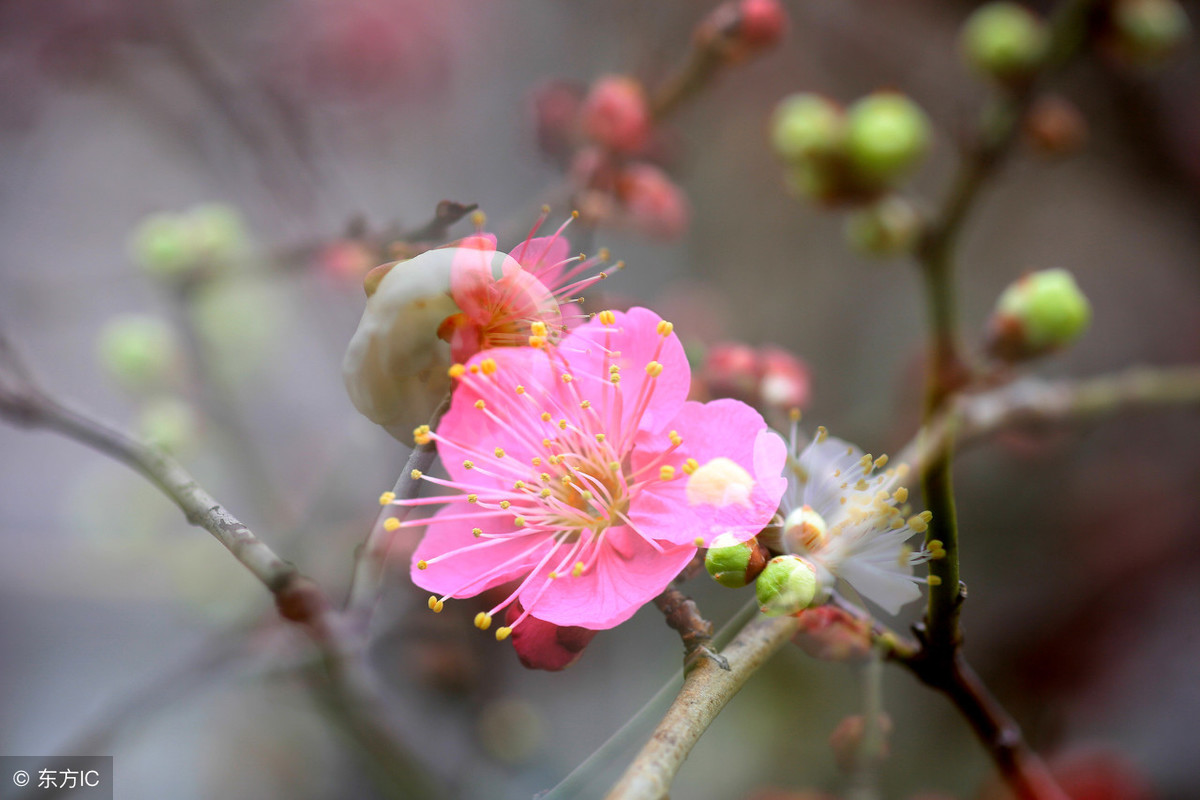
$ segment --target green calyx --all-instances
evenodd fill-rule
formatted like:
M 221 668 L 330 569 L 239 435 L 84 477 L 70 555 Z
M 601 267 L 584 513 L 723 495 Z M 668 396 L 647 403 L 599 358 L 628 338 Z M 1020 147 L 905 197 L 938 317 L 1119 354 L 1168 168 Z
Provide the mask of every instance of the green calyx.
M 961 32 L 961 46 L 966 59 L 983 74 L 1000 81 L 1022 80 L 1031 77 L 1043 63 L 1048 43 L 1048 35 L 1042 22 L 1037 16 L 1019 4 L 1010 2 L 993 2 L 980 7 L 967 20 Z
M 760 547 L 755 539 L 737 543 L 730 534 L 722 534 L 714 539 L 705 556 L 705 568 L 712 578 L 722 585 L 731 588 L 740 588 L 750 583 L 763 568 L 766 562 Z

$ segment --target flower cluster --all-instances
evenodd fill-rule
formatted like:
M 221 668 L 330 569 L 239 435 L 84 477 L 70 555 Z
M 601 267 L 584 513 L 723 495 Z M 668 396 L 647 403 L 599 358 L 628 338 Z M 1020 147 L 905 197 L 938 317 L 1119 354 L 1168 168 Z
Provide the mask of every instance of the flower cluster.
M 416 440 L 436 442 L 449 478 L 417 474 L 413 476 L 451 491 L 447 495 L 392 502 L 405 506 L 442 505 L 433 517 L 393 525 L 427 529 L 413 556 L 411 575 L 416 584 L 434 593 L 428 605 L 438 611 L 449 598 L 469 597 L 503 584 L 516 583 L 506 598 L 476 617 L 477 628 L 489 629 L 497 613 L 518 603 L 522 610 L 495 631 L 504 640 L 529 617 L 559 626 L 602 629 L 618 625 L 666 587 L 702 548 L 720 534 L 744 542 L 771 522 L 785 489 L 786 446 L 755 410 L 733 399 L 701 403 L 686 401 L 691 376 L 684 351 L 670 324 L 644 308 L 623 313 L 606 311 L 562 337 L 555 347 L 490 348 L 449 369 L 457 383 L 450 409 L 435 430 L 419 426 Z

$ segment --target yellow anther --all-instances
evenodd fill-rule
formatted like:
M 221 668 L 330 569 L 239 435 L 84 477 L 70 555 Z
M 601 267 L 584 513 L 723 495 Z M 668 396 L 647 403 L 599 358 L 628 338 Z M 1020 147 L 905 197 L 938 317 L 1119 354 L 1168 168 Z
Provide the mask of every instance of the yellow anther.
M 468 367 L 468 371 L 473 374 L 480 374 L 480 368 L 478 364 L 473 364 Z
M 400 528 L 401 526 L 400 520 L 393 517 L 385 519 L 383 526 L 386 532 L 394 532 Z
M 420 445 L 424 445 L 429 443 L 431 439 L 430 434 L 430 427 L 427 425 L 422 425 L 414 429 L 413 434 L 415 444 Z
M 561 376 L 561 380 L 565 383 L 569 383 L 573 381 L 573 376 L 569 373 L 563 373 Z
M 669 481 L 675 479 L 675 468 L 670 465 L 663 465 L 660 469 L 659 477 L 661 481 Z
M 486 406 L 484 399 L 479 399 L 474 403 L 474 407 L 479 410 L 483 410 Z
M 534 466 L 540 466 L 542 462 L 542 458 L 537 456 L 531 458 L 531 464 Z
M 558 423 L 558 427 L 562 430 L 566 430 L 568 426 L 568 423 L 566 419 L 560 419 Z
M 469 460 L 464 460 L 462 465 L 464 469 L 470 470 L 474 468 L 474 463 Z
M 899 487 L 893 494 L 894 499 L 899 503 L 903 503 L 907 502 L 909 493 L 907 487 Z
M 545 422 L 549 422 L 552 418 L 552 415 L 548 412 L 543 412 L 540 416 L 541 420 Z
M 705 543 L 703 537 L 697 536 L 693 541 L 694 546 L 698 547 L 704 547 Z
M 612 310 L 604 310 L 599 313 L 598 317 L 602 325 L 610 326 L 614 325 L 616 321 L 615 314 Z
M 684 473 L 691 476 L 700 466 L 697 460 L 693 458 L 688 458 L 684 464 L 683 469 Z
M 556 466 L 562 463 L 563 459 L 562 455 L 556 455 L 549 456 L 548 460 L 550 464 Z
M 942 584 L 942 580 L 939 576 L 935 575 L 929 575 L 927 579 L 928 583 L 931 587 L 934 586 L 938 586 Z
M 503 641 L 509 637 L 512 632 L 512 628 L 505 626 L 497 629 L 495 635 L 497 641 Z
M 476 527 L 472 529 L 472 533 L 474 537 L 478 538 L 482 536 L 483 532 L 481 528 Z
M 436 613 L 440 613 L 444 607 L 444 602 L 435 596 L 430 596 L 428 605 L 430 609 Z
M 474 623 L 477 628 L 481 630 L 487 630 L 492 624 L 492 616 L 482 611 L 475 616 Z
M 889 458 L 886 454 L 882 454 L 874 461 L 873 468 L 876 470 L 880 469 L 888 463 Z
M 617 461 L 613 461 L 609 463 L 610 472 L 611 471 L 615 473 L 620 471 L 621 467 L 620 463 Z
M 479 209 L 471 213 L 470 220 L 471 224 L 477 229 L 481 229 L 486 225 L 487 217 L 485 213 Z
M 580 493 L 580 497 L 585 501 L 591 501 L 594 497 L 593 493 L 589 490 L 585 490 Z
M 545 337 L 532 335 L 528 337 L 528 345 L 533 348 L 540 349 L 545 347 L 546 341 Z
M 931 539 L 927 544 L 927 548 L 932 551 L 943 549 L 944 545 L 941 541 L 936 539 Z
M 460 378 L 466 373 L 466 367 L 462 364 L 456 363 L 449 368 L 448 373 L 451 378 Z
M 526 390 L 523 385 L 519 385 L 515 387 L 515 393 L 519 395 L 525 394 Z
M 609 370 L 610 374 L 616 373 L 620 373 L 620 365 L 616 364 L 609 365 Z
M 518 516 L 514 518 L 514 525 L 517 527 L 524 527 L 526 523 L 526 519 L 524 517 Z
M 682 444 L 682 438 L 677 431 L 673 430 L 669 434 L 669 439 L 672 445 L 677 447 Z
M 646 365 L 645 370 L 646 374 L 651 377 L 656 377 L 662 374 L 663 366 L 660 362 L 652 361 Z
M 828 438 L 828 430 L 823 426 L 819 426 L 817 430 L 817 434 L 814 440 L 818 443 L 822 443 Z
M 511 506 L 510 502 L 506 500 L 500 502 L 500 508 L 506 510 Z
M 545 337 L 548 335 L 548 330 L 545 322 L 539 320 L 532 323 L 530 327 L 531 332 L 534 336 Z
M 931 521 L 933 517 L 933 512 L 926 510 L 921 512 L 918 516 L 922 519 L 927 523 Z
M 518 480 L 514 482 L 513 489 L 518 491 L 526 488 L 526 483 L 522 480 Z
M 468 502 L 473 504 L 478 502 L 478 494 L 469 494 L 467 498 Z
M 428 565 L 427 561 L 423 560 L 419 560 L 417 563 L 417 567 L 419 570 L 423 570 L 427 569 Z M 431 598 L 431 602 L 432 600 L 435 598 Z
M 609 381 L 614 385 L 618 385 L 621 381 L 620 375 L 617 373 L 611 373 Z
M 799 422 L 802 416 L 800 408 L 791 408 L 788 413 L 790 421 L 795 422 Z
M 598 248 L 596 258 L 600 261 L 605 262 L 611 259 L 611 253 L 608 248 L 604 247 Z
M 661 320 L 657 325 L 656 330 L 659 335 L 665 337 L 670 335 L 673 330 L 673 324 L 665 320 Z
M 542 499 L 547 499 L 551 496 L 552 492 L 549 488 L 543 488 L 539 494 Z
M 580 216 L 580 212 L 577 210 L 572 210 L 571 215 L 572 219 L 574 220 L 578 220 Z
M 577 561 L 574 565 L 572 569 L 572 575 L 575 577 L 579 577 L 585 570 L 585 564 L 581 561 Z
M 551 571 L 547 576 L 549 580 L 556 580 L 558 577 L 558 573 L 555 571 Z
M 549 481 L 551 476 L 547 473 L 543 472 L 544 473 L 540 473 L 540 478 L 543 482 L 547 482 Z
M 591 407 L 590 401 L 586 400 L 582 400 L 580 404 L 581 409 L 587 409 Z
M 393 502 L 396 498 L 395 492 L 387 491 L 380 494 L 379 501 L 380 505 L 387 505 Z
M 505 451 L 499 447 L 494 448 L 494 454 L 496 458 L 503 458 L 505 455 Z
M 484 375 L 489 375 L 494 374 L 498 369 L 497 362 L 492 358 L 486 358 L 479 364 Z
M 572 476 L 568 474 L 569 475 L 563 475 L 560 479 L 560 483 L 564 486 L 570 486 L 572 482 Z
M 928 528 L 927 521 L 919 516 L 912 516 L 907 521 L 908 526 L 916 533 L 924 533 Z

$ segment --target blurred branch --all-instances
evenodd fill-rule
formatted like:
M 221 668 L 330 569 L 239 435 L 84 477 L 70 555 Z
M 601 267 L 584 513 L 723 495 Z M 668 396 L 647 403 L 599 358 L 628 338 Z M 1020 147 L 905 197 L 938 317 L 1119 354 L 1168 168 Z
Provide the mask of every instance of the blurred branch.
M 1200 364 L 1174 367 L 1134 367 L 1121 372 L 1080 379 L 1050 379 L 1026 378 L 1002 388 L 978 394 L 957 396 L 899 455 L 898 460 L 919 470 L 947 447 L 959 449 L 999 431 L 1020 425 L 1061 423 L 1097 419 L 1125 411 L 1175 406 L 1200 406 Z
M 46 429 L 61 433 L 128 465 L 155 485 L 182 510 L 190 523 L 208 531 L 273 594 L 278 612 L 284 619 L 300 624 L 320 651 L 325 669 L 324 681 L 315 689 L 334 699 L 364 750 L 380 762 L 377 766 L 388 778 L 382 787 L 392 789 L 395 797 L 431 798 L 441 796 L 379 714 L 380 700 L 364 671 L 358 642 L 328 604 L 324 592 L 293 565 L 283 559 L 201 487 L 181 465 L 165 453 L 100 420 L 49 395 L 39 386 L 8 340 L 0 332 L 0 417 L 20 426 Z

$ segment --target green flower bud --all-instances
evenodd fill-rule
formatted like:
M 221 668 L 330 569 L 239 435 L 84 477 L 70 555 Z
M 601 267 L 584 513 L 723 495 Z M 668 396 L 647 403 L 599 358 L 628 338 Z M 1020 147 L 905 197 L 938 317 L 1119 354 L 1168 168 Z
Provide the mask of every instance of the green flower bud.
M 173 454 L 183 453 L 194 446 L 198 437 L 199 424 L 196 414 L 189 404 L 179 399 L 170 397 L 163 397 L 152 400 L 142 409 L 137 426 L 142 437 L 151 443 Z
M 969 63 L 986 76 L 1005 82 L 1026 80 L 1035 73 L 1044 59 L 1048 42 L 1048 35 L 1042 22 L 1037 16 L 1019 4 L 1010 2 L 992 2 L 978 8 L 966 21 L 960 37 L 962 50 Z
M 922 222 L 919 214 L 910 202 L 899 196 L 891 195 L 876 203 L 852 213 L 847 217 L 844 232 L 848 243 L 857 251 L 866 255 L 885 257 L 895 256 L 911 251 L 921 232 Z
M 988 347 L 994 355 L 1011 361 L 1037 356 L 1068 345 L 1080 337 L 1088 327 L 1091 317 L 1091 306 L 1069 272 L 1063 269 L 1051 269 L 1028 274 L 1008 287 L 999 298 L 990 326 Z
M 135 230 L 130 239 L 130 252 L 134 260 L 148 273 L 157 279 L 176 280 L 192 276 L 198 272 L 220 270 L 236 260 L 246 248 L 248 239 L 242 219 L 235 209 L 222 204 L 203 204 L 181 214 L 156 214 L 145 219 Z
M 793 555 L 782 555 L 772 559 L 756 580 L 756 596 L 762 612 L 769 616 L 780 616 L 797 613 L 810 605 L 816 596 L 818 584 L 814 567 L 804 559 Z
M 162 320 L 146 315 L 130 314 L 117 317 L 109 321 L 101 331 L 98 343 L 98 353 L 102 366 L 128 389 L 136 391 L 165 383 L 178 362 L 178 348 L 173 330 Z
M 837 104 L 819 95 L 808 93 L 798 93 L 784 98 L 776 107 L 771 120 L 771 140 L 776 153 L 785 160 L 792 161 L 827 158 L 841 152 L 846 138 L 846 121 L 844 112 Z
M 926 115 L 915 103 L 902 94 L 894 92 L 877 92 L 859 100 L 848 110 L 847 152 L 851 168 L 859 178 L 869 183 L 888 184 L 916 166 L 927 151 L 930 141 L 930 124 Z
M 1134 63 L 1150 65 L 1160 62 L 1179 48 L 1190 35 L 1191 26 L 1183 7 L 1174 0 L 1116 0 L 1112 12 L 1112 26 L 1118 52 Z
M 744 542 L 738 542 L 731 534 L 721 534 L 712 540 L 705 556 L 705 567 L 712 578 L 722 585 L 732 588 L 739 588 L 748 584 L 763 570 L 766 564 L 766 556 L 765 551 L 754 538 Z

